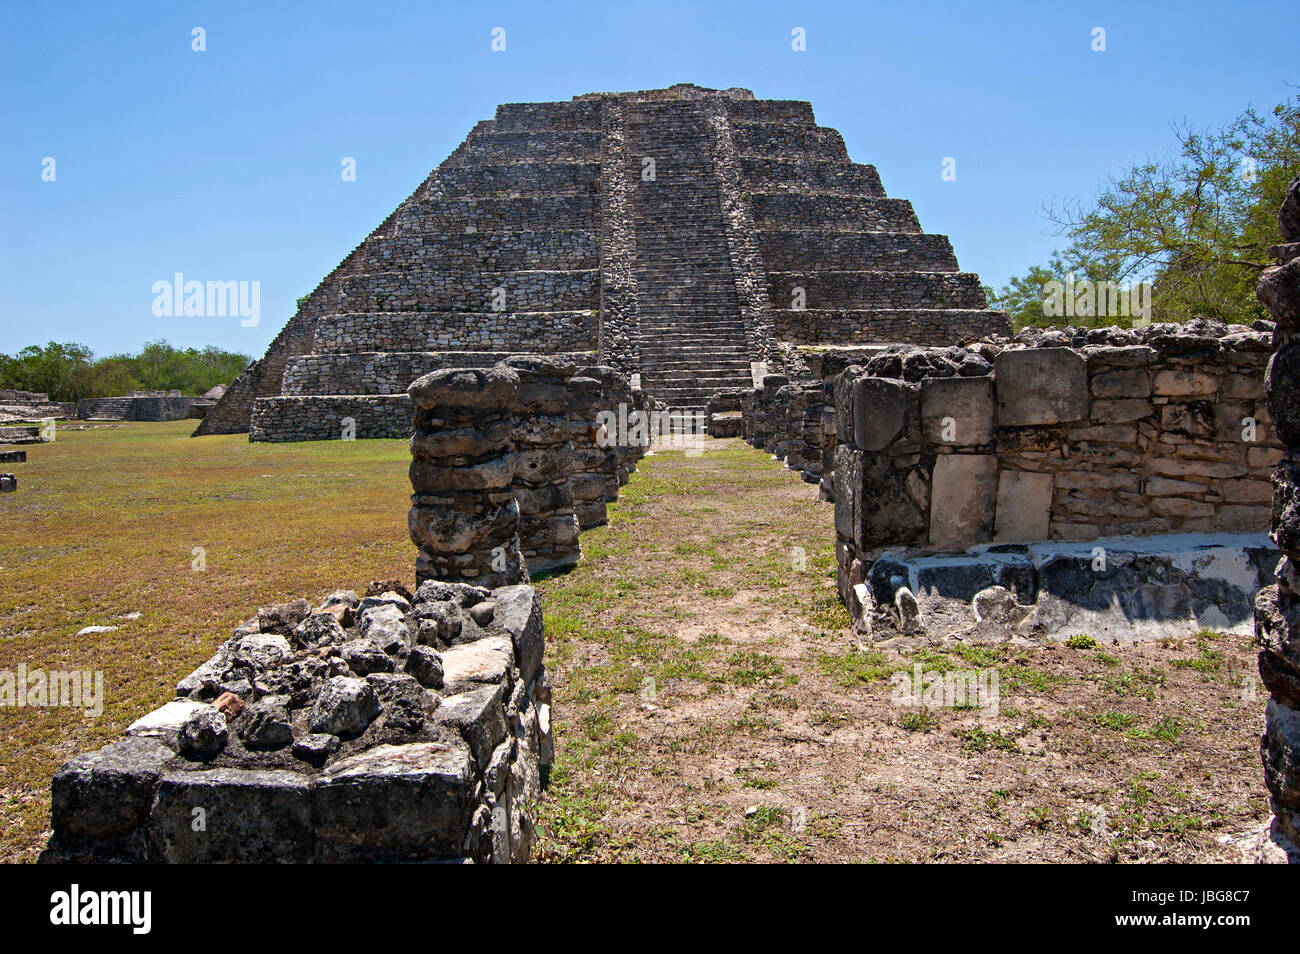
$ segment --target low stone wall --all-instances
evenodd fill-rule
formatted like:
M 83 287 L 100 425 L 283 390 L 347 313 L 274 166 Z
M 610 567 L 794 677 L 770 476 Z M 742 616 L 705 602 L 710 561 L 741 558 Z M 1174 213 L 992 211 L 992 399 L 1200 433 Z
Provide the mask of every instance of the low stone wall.
M 98 419 L 153 422 L 175 421 L 200 416 L 195 414 L 195 407 L 210 408 L 215 402 L 200 396 L 131 396 L 85 399 L 78 400 L 76 415 L 78 419 Z
M 249 442 L 286 442 L 316 440 L 338 440 L 350 436 L 356 439 L 404 438 L 411 435 L 414 409 L 407 394 L 369 396 L 287 396 L 260 398 L 253 405 L 249 434 Z M 347 427 L 345 420 L 351 418 L 352 428 Z
M 1196 322 L 1187 326 L 1153 326 L 1140 331 L 1026 332 L 1015 342 L 980 342 L 967 349 L 889 349 L 839 375 L 834 384 L 836 440 L 833 474 L 840 592 L 848 603 L 878 550 L 887 546 L 959 551 L 984 542 L 1009 544 L 1045 540 L 1088 540 L 1111 535 L 1261 531 L 1267 526 L 1271 493 L 1269 478 L 1282 450 L 1263 399 L 1263 373 L 1269 347 L 1269 332 Z
M 742 407 L 745 397 L 745 390 L 735 389 L 715 393 L 709 399 L 706 406 L 707 432 L 710 437 L 721 438 L 741 436 L 743 425 L 743 416 Z
M 828 442 L 834 439 L 827 412 L 831 399 L 831 382 L 814 380 L 790 381 L 786 375 L 765 375 L 762 387 L 741 393 L 739 402 L 741 410 L 740 434 L 746 441 L 783 461 L 807 482 L 820 484 L 827 469 Z
M 494 863 L 527 861 L 533 840 L 537 801 L 553 752 L 541 606 L 531 586 L 488 589 L 430 581 L 412 594 L 375 585 L 367 597 L 339 590 L 314 607 L 306 600 L 262 608 L 177 688 L 176 699 L 131 724 L 124 739 L 65 763 L 54 775 L 51 796 L 53 836 L 41 859 L 45 862 L 239 862 L 248 863 L 465 861 Z

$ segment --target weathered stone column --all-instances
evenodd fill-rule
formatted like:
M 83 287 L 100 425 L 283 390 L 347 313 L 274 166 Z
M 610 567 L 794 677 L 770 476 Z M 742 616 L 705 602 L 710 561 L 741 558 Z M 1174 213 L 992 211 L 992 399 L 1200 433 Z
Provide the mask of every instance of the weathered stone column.
M 766 436 L 764 450 L 781 460 L 785 457 L 786 432 L 784 403 L 788 398 L 788 392 L 782 393 L 789 385 L 789 378 L 784 375 L 769 375 L 764 378 L 763 391 L 763 398 L 766 420 Z
M 605 495 L 605 480 L 602 472 L 607 456 L 606 450 L 598 445 L 599 426 L 596 417 L 603 408 L 603 390 L 600 380 L 583 374 L 568 379 L 568 410 L 574 457 L 569 484 L 580 529 L 585 530 L 607 523 L 607 513 Z
M 416 407 L 410 476 L 414 492 L 408 521 L 411 538 L 419 549 L 416 569 L 417 583 L 430 579 L 495 587 L 529 581 L 519 546 L 519 508 L 512 491 L 516 464 L 512 439 L 513 411 L 521 385 L 516 372 L 503 364 L 489 369 L 448 369 L 423 376 L 410 385 L 408 392 Z
M 632 413 L 630 388 L 620 387 L 620 377 L 614 368 L 601 365 L 583 368 L 580 373 L 584 376 L 596 379 L 600 384 L 600 398 L 597 413 L 601 411 L 612 412 L 616 420 L 623 422 Z M 597 463 L 597 471 L 604 477 L 605 502 L 615 502 L 618 498 L 619 487 L 628 480 L 627 470 L 623 460 L 627 445 L 626 434 L 615 434 L 607 436 L 605 448 L 595 447 L 602 452 L 598 462 L 595 454 L 590 455 L 592 462 Z M 620 413 L 620 402 L 626 409 L 626 413 Z
M 1275 472 L 1271 536 L 1283 555 L 1277 569 L 1278 583 L 1260 590 L 1256 603 L 1256 638 L 1260 649 L 1258 670 L 1271 696 L 1267 702 L 1261 752 L 1274 817 L 1270 829 L 1271 840 L 1293 862 L 1300 858 L 1300 765 L 1300 178 L 1293 181 L 1279 216 L 1284 243 L 1270 251 L 1285 264 L 1265 269 L 1257 287 L 1257 296 L 1277 322 L 1273 340 L 1276 351 L 1269 364 L 1265 384 L 1269 412 L 1286 451 Z M 1277 850 L 1267 853 L 1282 861 Z
M 520 513 L 519 542 L 530 573 L 575 565 L 581 556 L 571 477 L 575 463 L 573 436 L 567 406 L 567 385 L 576 368 L 570 359 L 532 355 L 515 355 L 505 362 L 519 377 L 520 385 L 515 405 L 513 435 L 516 463 L 513 489 Z

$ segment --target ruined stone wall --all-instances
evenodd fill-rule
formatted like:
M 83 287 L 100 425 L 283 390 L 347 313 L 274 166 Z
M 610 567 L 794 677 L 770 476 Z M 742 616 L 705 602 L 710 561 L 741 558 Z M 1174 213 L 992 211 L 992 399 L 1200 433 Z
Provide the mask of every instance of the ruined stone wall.
M 1293 181 L 1278 218 L 1285 244 L 1271 249 L 1273 256 L 1284 264 L 1266 269 L 1260 279 L 1256 295 L 1278 324 L 1273 340 L 1276 352 L 1269 361 L 1265 394 L 1285 450 L 1274 475 L 1270 536 L 1283 555 L 1276 572 L 1276 584 L 1261 588 L 1256 601 L 1255 632 L 1260 651 L 1258 661 L 1260 675 L 1269 693 L 1260 748 L 1273 816 L 1268 839 L 1275 851 L 1264 853 L 1264 859 L 1300 861 L 1300 585 L 1296 562 L 1300 560 L 1300 178 Z
M 311 440 L 338 440 L 346 434 L 344 419 L 351 418 L 353 422 L 352 436 L 361 439 L 388 439 L 409 437 L 412 432 L 413 407 L 407 394 L 366 396 L 283 396 L 259 400 L 253 408 L 249 436 L 250 442 L 287 442 Z
M 983 543 L 1094 539 L 1100 536 L 1259 531 L 1267 525 L 1271 473 L 1282 447 L 1263 398 L 1263 372 L 1269 349 L 1269 332 L 1202 322 L 1184 326 L 1156 325 L 1141 331 L 1027 332 L 1015 346 L 984 341 L 969 348 L 888 350 L 841 373 L 834 382 L 835 452 L 832 478 L 841 592 L 847 602 L 877 551 L 886 547 L 924 547 L 952 551 Z
M 82 399 L 76 403 L 76 416 L 80 419 L 98 419 L 152 422 L 159 422 L 181 420 L 195 416 L 195 408 L 211 406 L 211 401 L 201 397 L 126 396 L 102 398 Z

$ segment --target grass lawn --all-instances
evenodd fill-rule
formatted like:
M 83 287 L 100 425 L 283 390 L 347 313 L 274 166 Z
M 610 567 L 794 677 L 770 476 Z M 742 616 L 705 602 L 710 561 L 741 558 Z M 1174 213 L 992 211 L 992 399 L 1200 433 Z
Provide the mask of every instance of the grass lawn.
M 1257 745 L 1263 706 L 1249 640 L 1209 633 L 1179 641 L 1123 646 L 859 645 L 834 594 L 832 511 L 809 486 L 762 454 L 732 439 L 696 458 L 670 451 L 647 457 L 610 511 L 610 525 L 583 534 L 584 562 L 571 572 L 540 579 L 554 682 L 557 761 L 543 806 L 538 858 L 545 861 L 1228 860 L 1218 836 L 1242 831 L 1267 817 Z M 47 837 L 49 776 L 65 758 L 115 738 L 132 720 L 171 697 L 174 685 L 262 604 L 395 577 L 413 582 L 414 549 L 406 533 L 408 449 L 404 440 L 250 445 L 242 435 L 189 439 L 192 422 L 61 427 L 56 443 L 30 446 L 28 463 L 14 466 L 21 490 L 0 499 L 0 668 L 102 670 L 106 696 L 103 715 L 92 720 L 71 709 L 0 708 L 0 860 L 33 860 Z M 929 670 L 998 669 L 1002 704 L 996 717 L 956 708 L 906 709 L 891 702 L 890 674 L 921 662 Z M 113 632 L 77 637 L 90 624 L 118 626 Z

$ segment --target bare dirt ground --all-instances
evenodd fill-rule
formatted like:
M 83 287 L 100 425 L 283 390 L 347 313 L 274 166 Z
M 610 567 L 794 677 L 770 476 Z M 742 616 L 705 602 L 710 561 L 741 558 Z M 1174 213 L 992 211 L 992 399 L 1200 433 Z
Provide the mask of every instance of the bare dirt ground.
M 858 645 L 834 593 L 831 510 L 810 487 L 771 459 L 735 440 L 711 443 L 701 458 L 665 451 L 646 459 L 611 509 L 611 525 L 582 535 L 585 562 L 568 574 L 542 580 L 559 757 L 543 807 L 540 861 L 1096 861 L 1235 860 L 1238 852 L 1218 839 L 1254 827 L 1267 818 L 1258 745 L 1264 699 L 1248 639 L 1206 633 L 1170 645 L 1010 648 L 952 645 Z M 20 491 L 0 499 L 0 671 L 19 666 L 104 671 L 104 713 L 95 719 L 69 709 L 0 708 L 0 861 L 32 861 L 48 837 L 49 781 L 61 761 L 117 737 L 134 718 L 170 699 L 175 684 L 260 605 L 395 577 L 413 580 L 413 549 L 406 534 L 408 448 L 403 440 L 252 446 L 240 435 L 190 440 L 191 422 L 71 428 L 53 444 L 35 445 L 19 471 Z M 998 669 L 1000 714 L 986 719 L 978 710 L 894 705 L 890 675 L 919 663 L 928 671 Z M 76 636 L 83 626 L 108 624 L 112 632 Z
M 1264 700 L 1249 639 L 1206 632 L 1167 644 L 1001 647 L 945 643 L 859 645 L 834 594 L 831 508 L 793 474 L 737 440 L 697 458 L 669 451 L 647 458 L 611 510 L 611 525 L 583 536 L 587 561 L 570 574 L 541 581 L 548 626 L 548 663 L 555 677 L 558 760 L 544 812 L 542 858 L 553 861 L 1236 861 L 1241 853 L 1219 839 L 1255 827 L 1268 816 L 1257 747 Z M 928 672 L 998 670 L 1000 711 L 895 705 L 890 674 L 919 664 Z

